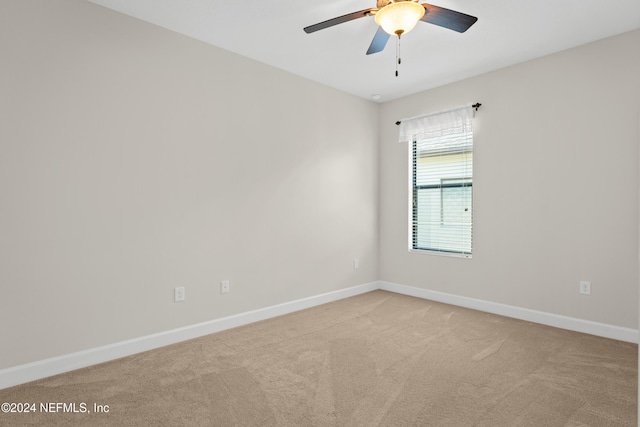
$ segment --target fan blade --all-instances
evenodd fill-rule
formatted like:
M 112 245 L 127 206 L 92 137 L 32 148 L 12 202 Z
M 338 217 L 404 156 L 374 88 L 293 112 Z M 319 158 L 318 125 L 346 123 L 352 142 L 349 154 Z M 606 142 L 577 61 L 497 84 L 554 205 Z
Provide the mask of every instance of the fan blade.
M 462 33 L 464 32 L 476 22 L 479 18 L 452 10 L 424 3 L 422 5 L 426 10 L 424 15 L 421 20 L 428 23 L 436 25 Z
M 370 8 L 341 16 L 303 28 L 306 33 L 310 33 L 333 26 L 346 22 L 371 15 L 371 12 L 377 10 Z
M 385 47 L 389 39 L 390 35 L 383 30 L 382 27 L 378 27 L 378 29 L 374 36 L 374 37 L 366 53 L 368 55 L 382 51 Z

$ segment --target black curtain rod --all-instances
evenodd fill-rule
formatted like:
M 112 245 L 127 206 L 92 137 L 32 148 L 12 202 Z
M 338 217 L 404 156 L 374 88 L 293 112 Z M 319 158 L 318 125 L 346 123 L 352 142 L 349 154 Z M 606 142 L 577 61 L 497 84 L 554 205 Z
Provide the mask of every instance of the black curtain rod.
M 475 108 L 475 111 L 479 111 L 478 110 L 482 104 L 480 103 L 476 103 L 472 105 L 472 108 Z M 399 121 L 395 122 L 396 125 L 400 125 L 401 123 L 401 121 Z

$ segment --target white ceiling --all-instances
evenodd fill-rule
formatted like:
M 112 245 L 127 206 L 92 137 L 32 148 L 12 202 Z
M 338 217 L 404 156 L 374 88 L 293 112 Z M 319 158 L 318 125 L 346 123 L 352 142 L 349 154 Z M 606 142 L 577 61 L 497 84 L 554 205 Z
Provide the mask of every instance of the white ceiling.
M 375 0 L 243 0 L 88 0 L 95 3 L 304 77 L 370 100 L 375 93 L 380 96 L 379 102 L 387 101 L 634 29 L 640 28 L 640 0 L 432 0 L 433 4 L 478 17 L 478 22 L 463 34 L 422 22 L 402 38 L 399 77 L 395 77 L 395 41 L 392 37 L 383 52 L 367 56 L 366 51 L 377 29 L 373 16 L 348 22 L 310 34 L 303 32 L 304 27 L 352 12 L 375 7 Z

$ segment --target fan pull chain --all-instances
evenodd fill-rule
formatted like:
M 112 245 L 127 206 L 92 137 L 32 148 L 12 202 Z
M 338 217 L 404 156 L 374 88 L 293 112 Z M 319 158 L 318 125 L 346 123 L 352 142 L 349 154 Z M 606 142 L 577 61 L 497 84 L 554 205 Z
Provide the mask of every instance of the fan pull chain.
M 397 78 L 399 74 L 398 71 L 398 67 L 401 63 L 400 50 L 400 46 L 401 34 L 398 34 L 396 46 L 396 68 L 395 75 Z

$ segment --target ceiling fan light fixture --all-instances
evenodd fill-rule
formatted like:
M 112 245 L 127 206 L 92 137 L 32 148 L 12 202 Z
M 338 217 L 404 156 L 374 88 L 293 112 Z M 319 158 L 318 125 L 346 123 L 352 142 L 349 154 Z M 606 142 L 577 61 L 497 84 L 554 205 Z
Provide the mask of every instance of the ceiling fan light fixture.
M 391 35 L 401 35 L 406 33 L 413 29 L 417 23 L 425 15 L 425 8 L 416 2 L 408 0 L 390 3 L 379 10 L 375 13 L 375 21 L 384 31 Z

